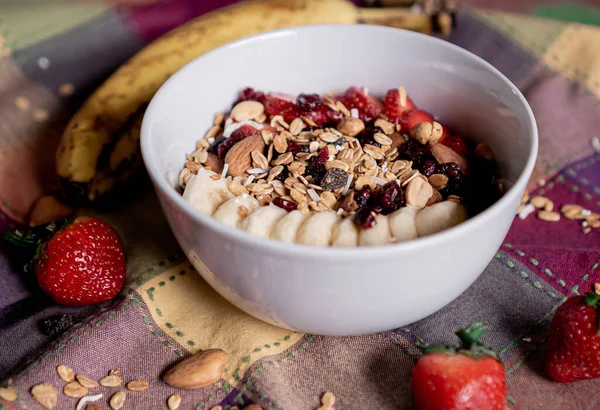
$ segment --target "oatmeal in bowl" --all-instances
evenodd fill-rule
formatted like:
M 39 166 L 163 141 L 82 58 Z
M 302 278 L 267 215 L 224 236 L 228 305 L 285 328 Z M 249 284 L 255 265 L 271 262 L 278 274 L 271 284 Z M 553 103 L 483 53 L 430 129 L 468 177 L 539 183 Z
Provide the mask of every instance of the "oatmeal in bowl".
M 428 112 L 417 107 L 404 87 L 390 89 L 382 98 L 371 95 L 366 87 L 351 87 L 342 93 L 289 95 L 246 88 L 242 90 L 228 113 L 217 113 L 209 130 L 197 143 L 196 150 L 187 155 L 186 164 L 178 176 L 184 199 L 196 209 L 227 225 L 255 235 L 284 242 L 318 246 L 347 247 L 383 245 L 411 240 L 453 227 L 486 208 L 501 196 L 501 179 L 491 150 L 484 143 L 478 144 L 457 134 Z

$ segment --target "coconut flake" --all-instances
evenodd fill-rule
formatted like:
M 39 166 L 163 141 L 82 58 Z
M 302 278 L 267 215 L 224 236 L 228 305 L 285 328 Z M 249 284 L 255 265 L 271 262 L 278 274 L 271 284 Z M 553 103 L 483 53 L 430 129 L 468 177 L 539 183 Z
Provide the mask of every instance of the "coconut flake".
M 265 172 L 267 171 L 261 168 L 253 168 L 246 171 L 249 174 L 260 174 Z
M 252 127 L 258 130 L 262 130 L 264 127 L 264 125 L 254 121 L 250 120 L 244 120 L 239 122 L 238 122 L 230 124 L 231 125 L 226 125 L 224 130 L 223 135 L 226 138 L 230 138 L 231 134 L 243 126 L 247 125 Z
M 386 172 L 388 168 L 387 161 L 385 161 L 381 167 L 381 170 L 384 172 Z
M 581 212 L 581 215 L 584 216 L 588 216 L 592 215 L 592 214 L 591 210 L 585 209 L 584 208 Z
M 307 192 L 313 201 L 317 202 L 321 199 L 317 192 L 312 188 L 308 188 L 310 189 L 307 189 Z
M 228 170 L 229 166 L 229 164 L 225 163 L 223 167 L 222 174 L 221 172 L 221 177 L 225 178 L 227 175 Z
M 528 204 L 524 206 L 524 207 L 518 215 L 519 219 L 523 220 L 527 218 L 530 214 L 534 212 L 536 208 L 531 204 Z
M 388 181 L 382 178 L 374 176 L 370 177 L 379 185 L 385 185 Z
M 588 222 L 584 220 L 583 222 L 582 220 L 582 227 L 584 227 L 584 228 L 588 226 Z
M 353 174 L 352 173 L 348 175 L 347 179 L 346 184 L 342 193 L 345 196 L 347 193 L 352 182 L 353 178 Z
M 335 145 L 335 147 L 338 153 L 339 152 L 340 152 L 344 150 L 344 147 L 341 145 Z
M 337 211 L 337 215 L 340 215 L 341 216 L 344 210 L 343 208 L 339 208 Z
M 88 396 L 82 397 L 79 401 L 77 405 L 76 410 L 82 410 L 86 404 L 86 403 L 90 402 L 94 402 L 102 398 L 104 394 L 99 394 L 92 396 Z
M 249 185 L 254 179 L 255 178 L 254 175 L 249 175 L 244 183 L 244 185 L 245 187 Z
M 364 94 L 368 96 L 369 94 L 369 89 L 366 87 L 364 87 L 363 90 Z
M 304 176 L 300 175 L 299 174 L 298 178 L 303 184 L 308 186 L 310 184 L 306 178 Z
M 354 108 L 353 107 L 350 111 L 352 119 L 353 118 L 359 118 L 359 113 L 358 109 Z
M 213 137 L 211 137 L 207 139 L 207 141 L 209 144 L 213 144 L 215 142 L 215 138 Z
M 600 153 L 600 139 L 598 136 L 594 136 L 591 140 L 591 144 L 593 148 L 596 153 Z

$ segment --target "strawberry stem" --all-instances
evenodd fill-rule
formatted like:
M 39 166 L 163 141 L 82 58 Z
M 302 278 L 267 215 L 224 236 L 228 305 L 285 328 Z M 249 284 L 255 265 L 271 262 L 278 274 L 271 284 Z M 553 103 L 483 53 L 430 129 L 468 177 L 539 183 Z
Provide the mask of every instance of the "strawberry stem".
M 585 298 L 585 304 L 591 307 L 596 308 L 597 304 L 600 300 L 600 295 L 598 295 L 592 292 L 587 292 Z
M 470 349 L 474 346 L 481 345 L 478 339 L 484 333 L 487 328 L 483 323 L 479 322 L 474 322 L 464 329 L 460 329 L 456 334 L 460 341 L 460 348 L 466 349 Z

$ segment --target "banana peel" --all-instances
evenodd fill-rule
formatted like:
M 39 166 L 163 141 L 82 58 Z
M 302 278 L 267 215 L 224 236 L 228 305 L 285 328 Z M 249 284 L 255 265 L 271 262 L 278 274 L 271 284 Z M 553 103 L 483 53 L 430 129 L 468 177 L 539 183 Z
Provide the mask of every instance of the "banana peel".
M 108 197 L 133 176 L 141 161 L 139 142 L 141 120 L 146 106 L 160 86 L 174 73 L 183 66 L 197 57 L 215 48 L 242 37 L 281 28 L 313 24 L 343 24 L 366 23 L 395 26 L 406 26 L 419 31 L 431 30 L 430 17 L 411 15 L 405 8 L 397 11 L 360 9 L 347 0 L 297 0 L 293 1 L 271 0 L 256 0 L 238 3 L 203 15 L 173 30 L 159 38 L 135 55 L 121 67 L 94 92 L 70 121 L 61 139 L 57 153 L 57 172 L 66 197 L 71 203 L 80 204 L 98 203 L 102 198 Z

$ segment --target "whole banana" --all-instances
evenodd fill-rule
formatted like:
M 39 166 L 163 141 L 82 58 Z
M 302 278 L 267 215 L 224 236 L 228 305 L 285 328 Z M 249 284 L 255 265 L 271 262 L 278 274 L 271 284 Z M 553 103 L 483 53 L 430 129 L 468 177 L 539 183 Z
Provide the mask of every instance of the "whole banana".
M 429 18 L 411 16 L 405 9 L 395 13 L 359 9 L 347 0 L 255 0 L 243 2 L 208 13 L 177 28 L 156 40 L 134 56 L 93 93 L 69 123 L 61 139 L 57 154 L 57 171 L 67 198 L 76 203 L 94 202 L 104 197 L 132 175 L 140 163 L 139 138 L 141 121 L 146 106 L 160 86 L 177 70 L 198 56 L 235 39 L 262 32 L 286 27 L 313 24 L 350 24 L 360 22 L 373 22 L 386 25 L 405 25 L 425 32 L 429 26 Z

